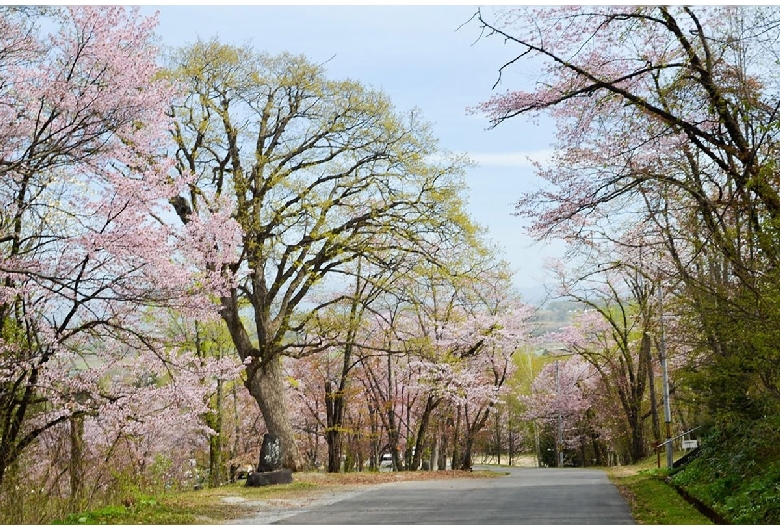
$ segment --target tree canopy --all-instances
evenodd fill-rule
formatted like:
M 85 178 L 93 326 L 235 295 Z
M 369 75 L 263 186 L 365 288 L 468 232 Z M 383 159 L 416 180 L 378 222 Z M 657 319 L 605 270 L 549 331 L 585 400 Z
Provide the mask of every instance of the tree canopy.
M 247 386 L 260 405 L 268 427 L 281 437 L 289 453 L 286 463 L 293 470 L 301 467 L 283 400 L 281 357 L 287 353 L 313 291 L 326 278 L 349 278 L 353 273 L 349 265 L 359 258 L 380 267 L 391 264 L 393 254 L 413 254 L 419 259 L 434 261 L 452 235 L 473 230 L 463 212 L 459 178 L 465 163 L 454 157 L 442 156 L 418 112 L 399 116 L 385 95 L 351 80 L 329 80 L 323 67 L 290 53 L 274 56 L 211 41 L 194 43 L 171 57 L 170 77 L 187 87 L 186 96 L 173 103 L 178 178 L 189 184 L 189 194 L 177 198 L 181 220 L 187 224 L 193 215 L 207 219 L 217 211 L 230 216 L 238 226 L 241 242 L 234 256 L 208 265 L 229 275 L 234 283 L 221 300 L 221 314 L 228 327 L 240 358 L 247 365 Z M 249 319 L 241 319 L 242 310 L 250 311 Z

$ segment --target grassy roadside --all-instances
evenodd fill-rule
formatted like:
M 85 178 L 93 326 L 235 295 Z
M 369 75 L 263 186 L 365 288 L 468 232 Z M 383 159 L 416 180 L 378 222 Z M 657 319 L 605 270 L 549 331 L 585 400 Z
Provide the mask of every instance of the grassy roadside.
M 714 524 L 676 492 L 678 491 L 664 480 L 669 475 L 665 469 L 657 469 L 656 457 L 652 457 L 638 464 L 631 466 L 624 466 L 606 469 L 607 474 L 629 504 L 633 516 L 638 524 L 658 525 L 667 524 L 703 525 Z
M 446 478 L 482 478 L 502 475 L 491 471 L 464 472 L 460 471 L 437 471 L 425 472 L 412 472 L 380 473 L 344 473 L 338 474 L 316 473 L 295 473 L 293 483 L 289 484 L 253 488 L 244 486 L 242 481 L 216 488 L 173 493 L 157 497 L 138 495 L 129 495 L 122 504 L 71 515 L 52 523 L 57 524 L 218 524 L 248 516 L 256 512 L 263 505 L 305 504 L 312 496 L 320 496 L 368 485 L 413 480 L 432 480 Z

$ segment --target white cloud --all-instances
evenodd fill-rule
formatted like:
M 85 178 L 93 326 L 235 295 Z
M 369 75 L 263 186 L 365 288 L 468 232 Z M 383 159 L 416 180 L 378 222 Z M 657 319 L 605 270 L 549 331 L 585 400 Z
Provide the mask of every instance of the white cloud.
M 553 151 L 549 149 L 526 152 L 484 153 L 469 153 L 468 156 L 481 166 L 506 167 L 520 167 L 529 168 L 533 166 L 532 162 L 539 162 L 544 164 L 550 160 L 553 153 Z

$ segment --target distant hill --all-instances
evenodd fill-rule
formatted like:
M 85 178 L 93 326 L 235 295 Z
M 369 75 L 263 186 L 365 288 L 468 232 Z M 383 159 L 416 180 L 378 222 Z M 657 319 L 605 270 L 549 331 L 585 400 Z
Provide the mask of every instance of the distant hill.
M 573 301 L 561 300 L 551 300 L 538 307 L 534 320 L 536 326 L 535 335 L 541 335 L 548 332 L 557 330 L 570 324 L 575 313 L 583 309 L 582 304 Z
M 536 306 L 542 305 L 549 297 L 547 292 L 547 288 L 543 284 L 539 284 L 529 287 L 518 287 L 518 291 L 519 291 L 523 301 L 524 302 L 531 305 Z

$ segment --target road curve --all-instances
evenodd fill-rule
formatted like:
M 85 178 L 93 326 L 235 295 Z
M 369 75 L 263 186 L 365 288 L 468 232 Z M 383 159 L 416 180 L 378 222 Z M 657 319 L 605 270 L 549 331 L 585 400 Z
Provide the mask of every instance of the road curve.
M 399 482 L 375 487 L 330 504 L 317 506 L 305 512 L 275 520 L 275 524 L 319 524 L 417 524 L 440 525 L 463 524 L 485 525 L 490 524 L 610 524 L 615 525 L 634 524 L 628 505 L 603 471 L 573 468 L 493 468 L 498 471 L 506 471 L 509 475 L 487 479 L 465 479 Z

